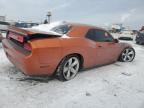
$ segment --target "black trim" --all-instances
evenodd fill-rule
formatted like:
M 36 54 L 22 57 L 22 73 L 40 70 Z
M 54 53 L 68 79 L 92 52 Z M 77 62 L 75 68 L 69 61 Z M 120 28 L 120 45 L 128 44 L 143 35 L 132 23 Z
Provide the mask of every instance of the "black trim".
M 37 33 L 38 34 L 34 34 L 29 36 L 25 36 L 24 38 L 24 42 L 26 42 L 30 40 L 37 39 L 49 38 L 53 38 L 62 37 L 58 35 L 54 35 L 50 34 L 51 35 L 47 34 L 43 34 Z
M 9 39 L 7 39 L 9 43 L 13 46 L 14 49 L 19 51 L 23 53 L 25 55 L 30 55 L 31 53 L 31 51 L 29 51 L 23 48 L 23 46 L 18 44 L 17 42 Z

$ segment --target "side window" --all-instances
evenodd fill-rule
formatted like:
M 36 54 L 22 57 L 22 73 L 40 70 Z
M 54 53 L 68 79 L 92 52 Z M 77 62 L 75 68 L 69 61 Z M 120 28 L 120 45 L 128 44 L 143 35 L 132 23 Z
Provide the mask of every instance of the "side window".
M 96 40 L 96 41 L 103 42 L 112 42 L 114 40 L 112 36 L 107 32 L 102 30 L 95 30 Z
M 92 29 L 90 30 L 89 30 L 86 36 L 88 38 L 95 41 L 100 42 L 112 42 L 114 40 L 112 36 L 107 32 L 102 30 Z
M 87 38 L 91 40 L 95 41 L 95 30 L 94 29 L 90 29 L 86 35 L 86 39 Z

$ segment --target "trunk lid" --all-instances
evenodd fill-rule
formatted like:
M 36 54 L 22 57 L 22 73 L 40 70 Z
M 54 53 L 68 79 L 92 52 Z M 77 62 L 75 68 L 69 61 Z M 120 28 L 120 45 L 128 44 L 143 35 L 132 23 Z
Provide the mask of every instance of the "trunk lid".
M 6 38 L 8 39 L 17 45 L 23 48 L 28 51 L 31 51 L 32 49 L 31 43 L 30 40 L 40 39 L 45 38 L 60 37 L 61 37 L 61 35 L 49 32 L 45 32 L 37 30 L 31 29 L 23 29 L 15 27 L 9 27 L 8 31 L 7 32 Z
M 46 32 L 33 29 L 23 29 L 15 27 L 9 27 L 7 34 L 7 38 L 11 38 L 19 42 L 24 43 L 22 42 L 27 42 L 29 40 L 38 38 L 42 38 L 57 37 L 61 37 L 61 35 L 56 33 L 50 32 Z

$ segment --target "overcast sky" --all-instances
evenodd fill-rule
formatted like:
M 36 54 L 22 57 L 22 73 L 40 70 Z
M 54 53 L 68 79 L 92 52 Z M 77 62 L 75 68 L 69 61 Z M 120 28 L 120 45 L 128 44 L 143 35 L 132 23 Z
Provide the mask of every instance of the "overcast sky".
M 0 0 L 0 15 L 6 15 L 8 20 L 14 20 L 33 21 L 39 22 L 43 21 L 46 17 L 47 10 L 52 12 L 52 20 L 55 21 L 69 21 L 85 23 L 97 25 L 108 25 L 112 23 L 123 23 L 132 27 L 133 28 L 140 28 L 143 24 L 144 26 L 144 0 Z

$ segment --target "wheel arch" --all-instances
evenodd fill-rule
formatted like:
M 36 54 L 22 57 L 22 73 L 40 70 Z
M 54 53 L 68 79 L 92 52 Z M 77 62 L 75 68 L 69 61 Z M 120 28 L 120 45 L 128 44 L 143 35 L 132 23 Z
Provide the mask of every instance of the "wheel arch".
M 55 70 L 54 75 L 57 73 L 58 72 L 56 72 L 60 65 L 65 59 L 69 57 L 76 56 L 79 58 L 80 62 L 80 71 L 83 67 L 84 62 L 84 58 L 81 54 L 77 53 L 70 53 L 72 54 L 68 54 L 63 57 L 58 64 Z
M 131 46 L 127 46 L 123 48 L 118 57 L 117 61 L 121 61 L 121 54 L 128 48 L 132 48 L 134 50 L 135 56 L 136 54 L 135 49 Z
M 77 56 L 79 58 L 80 62 L 80 69 L 82 69 L 83 68 L 84 58 L 82 55 L 83 54 L 75 53 L 70 53 L 72 54 L 68 54 L 63 57 L 59 64 L 66 58 L 73 56 Z

